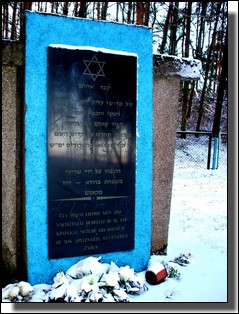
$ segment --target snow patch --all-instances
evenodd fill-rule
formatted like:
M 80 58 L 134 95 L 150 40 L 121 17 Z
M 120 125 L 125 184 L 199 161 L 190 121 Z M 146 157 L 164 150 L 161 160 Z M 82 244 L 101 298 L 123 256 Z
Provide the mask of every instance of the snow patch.
M 122 51 L 118 50 L 114 50 L 110 49 L 97 47 L 91 46 L 79 46 L 60 44 L 50 44 L 49 47 L 56 48 L 66 49 L 75 50 L 88 50 L 96 52 L 100 52 L 112 54 L 123 55 L 129 56 L 133 56 L 138 58 L 138 54 L 130 52 Z

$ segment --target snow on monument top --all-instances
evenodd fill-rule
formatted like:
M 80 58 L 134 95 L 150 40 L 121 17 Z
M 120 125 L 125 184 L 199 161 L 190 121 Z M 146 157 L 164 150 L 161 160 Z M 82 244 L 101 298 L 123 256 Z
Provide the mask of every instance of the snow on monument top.
M 157 54 L 159 55 L 154 55 L 153 59 L 154 69 L 154 76 L 157 77 L 179 77 L 180 79 L 185 81 L 190 80 L 199 80 L 201 75 L 202 65 L 200 60 L 189 58 L 181 58 L 174 56 L 163 54 Z

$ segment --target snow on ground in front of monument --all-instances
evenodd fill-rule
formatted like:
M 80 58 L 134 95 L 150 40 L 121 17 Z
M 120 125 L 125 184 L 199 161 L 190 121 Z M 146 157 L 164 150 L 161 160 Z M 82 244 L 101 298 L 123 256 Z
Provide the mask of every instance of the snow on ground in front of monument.
M 190 264 L 181 267 L 181 279 L 168 278 L 163 282 L 155 286 L 147 284 L 149 290 L 137 296 L 130 297 L 131 302 L 227 302 L 227 171 L 223 170 L 191 169 L 177 169 L 175 166 L 174 173 L 171 210 L 169 229 L 168 248 L 166 256 L 155 255 L 153 258 L 159 261 L 167 261 L 180 255 L 180 253 L 191 253 L 193 257 Z M 144 278 L 145 271 L 138 273 L 139 278 Z
M 227 188 L 227 168 L 223 165 L 215 170 L 207 170 L 205 160 L 201 160 L 201 153 L 195 158 L 193 168 L 187 168 L 188 157 L 196 155 L 189 150 L 193 147 L 194 153 L 201 150 L 204 141 L 199 140 L 197 145 L 183 145 L 178 141 L 175 157 L 175 163 L 173 181 L 167 255 L 165 256 L 153 256 L 159 261 L 167 261 L 176 257 L 183 253 L 191 253 L 193 257 L 192 262 L 186 266 L 181 267 L 181 279 L 168 278 L 163 282 L 155 286 L 147 284 L 149 290 L 138 296 L 132 298 L 134 302 L 227 302 Z M 220 154 L 226 156 L 227 146 L 221 145 L 220 150 Z M 144 279 L 145 272 L 142 272 L 137 275 Z M 208 146 L 204 146 L 206 151 Z

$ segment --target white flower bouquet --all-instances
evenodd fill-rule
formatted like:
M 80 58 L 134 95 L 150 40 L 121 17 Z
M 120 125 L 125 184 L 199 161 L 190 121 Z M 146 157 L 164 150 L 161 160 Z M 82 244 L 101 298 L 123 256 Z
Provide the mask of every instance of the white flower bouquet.
M 148 289 L 145 283 L 135 274 L 134 269 L 129 267 L 130 266 L 118 267 L 113 261 L 109 264 L 104 263 L 100 263 L 101 257 L 88 257 L 71 266 L 65 273 L 61 270 L 58 271 L 53 279 L 53 285 L 41 284 L 32 286 L 28 283 L 22 281 L 18 283 L 10 284 L 3 289 L 2 290 L 2 301 L 5 302 L 129 302 L 129 294 L 138 294 Z

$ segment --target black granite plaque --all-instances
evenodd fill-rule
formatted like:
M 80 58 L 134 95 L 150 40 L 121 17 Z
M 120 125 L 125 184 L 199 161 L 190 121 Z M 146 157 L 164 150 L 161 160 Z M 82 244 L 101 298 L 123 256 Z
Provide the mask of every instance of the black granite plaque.
M 48 47 L 48 138 L 47 142 L 48 154 L 47 158 L 48 190 L 48 219 L 49 259 L 130 250 L 134 249 L 135 217 L 135 175 L 136 141 L 136 106 L 137 84 L 137 57 L 132 55 L 116 54 L 101 51 Z

